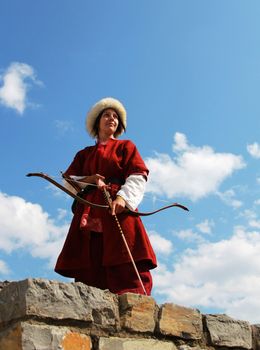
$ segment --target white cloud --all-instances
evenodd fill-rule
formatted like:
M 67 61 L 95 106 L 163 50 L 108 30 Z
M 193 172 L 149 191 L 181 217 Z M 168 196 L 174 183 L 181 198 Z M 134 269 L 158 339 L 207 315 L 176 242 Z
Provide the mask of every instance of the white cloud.
M 45 187 L 47 190 L 51 191 L 52 195 L 56 197 L 62 197 L 68 199 L 68 197 L 65 193 L 55 186 L 51 185 L 53 184 L 48 183 Z
M 52 220 L 46 212 L 44 212 L 40 205 L 27 202 L 22 198 L 15 196 L 9 196 L 0 192 L 0 220 L 1 224 L 0 231 L 0 250 L 9 253 L 18 249 L 23 249 L 29 252 L 33 257 L 47 258 L 52 266 L 62 246 L 66 234 L 68 230 L 68 225 L 64 224 L 59 226 Z M 61 211 L 60 214 L 65 215 Z
M 188 144 L 185 134 L 176 133 L 174 137 L 173 151 L 176 153 L 176 157 L 174 158 L 167 154 L 162 154 L 156 153 L 154 157 L 150 157 L 145 160 L 150 172 L 149 180 L 147 186 L 147 191 L 159 195 L 164 195 L 171 198 L 178 196 L 186 197 L 192 200 L 197 200 L 217 191 L 222 182 L 236 170 L 243 168 L 245 164 L 242 157 L 229 153 L 217 153 L 209 146 L 196 147 Z
M 241 216 L 245 218 L 249 221 L 249 220 L 253 220 L 257 218 L 257 215 L 255 211 L 251 209 L 245 209 L 244 211 L 240 213 Z
M 249 153 L 253 158 L 258 158 L 256 159 L 260 158 L 260 144 L 256 142 L 252 143 L 254 144 L 247 145 L 247 150 Z
M 207 219 L 202 222 L 196 225 L 196 226 L 199 230 L 201 232 L 207 234 L 211 234 L 212 228 L 213 226 L 214 228 L 214 222 L 211 220 L 210 220 Z
M 221 192 L 217 191 L 216 194 L 224 203 L 236 209 L 241 207 L 243 205 L 242 201 L 236 199 L 235 196 L 236 195 L 234 190 L 232 189 L 228 190 L 224 192 Z
M 187 242 L 200 244 L 200 243 L 204 242 L 204 238 L 202 236 L 195 232 L 194 233 L 192 229 L 188 229 L 184 230 L 181 230 L 173 234 L 177 237 L 182 240 Z
M 187 136 L 181 133 L 177 132 L 178 133 L 175 133 L 174 139 L 175 143 L 172 148 L 174 149 L 172 150 L 178 152 L 182 151 L 185 151 L 189 149 L 188 142 L 186 137 Z
M 172 251 L 173 249 L 172 242 L 166 239 L 154 231 L 150 231 L 149 233 L 149 237 L 152 245 L 157 255 L 158 254 L 169 255 Z
M 58 208 L 58 215 L 57 220 L 62 220 L 68 215 L 68 211 L 65 209 Z
M 260 230 L 260 220 L 251 220 L 250 219 L 249 224 L 250 227 L 259 228 Z
M 6 263 L 2 260 L 0 260 L 0 274 L 5 275 L 9 274 L 10 272 L 9 268 Z
M 63 135 L 74 130 L 74 128 L 72 122 L 63 120 L 55 120 L 54 123 L 55 123 L 55 127 L 57 128 L 60 133 L 61 134 Z
M 30 65 L 24 63 L 14 62 L 10 64 L 10 65 L 1 77 L 3 84 L 0 90 L 0 104 L 5 106 L 16 110 L 19 114 L 23 114 L 24 110 L 28 106 L 27 95 L 29 87 L 29 82 L 34 84 L 41 85 L 42 83 L 36 78 L 36 74 L 34 70 Z
M 195 249 L 187 249 L 180 258 L 171 271 L 164 265 L 160 265 L 158 269 L 153 272 L 154 277 L 155 293 L 158 295 L 165 295 L 168 300 L 181 305 L 196 307 L 204 307 L 217 309 L 237 319 L 243 319 L 248 320 L 252 323 L 260 322 L 260 303 L 259 299 L 260 291 L 260 264 L 259 260 L 260 242 L 260 231 L 247 231 L 242 227 L 237 227 L 232 237 L 218 242 L 205 242 Z

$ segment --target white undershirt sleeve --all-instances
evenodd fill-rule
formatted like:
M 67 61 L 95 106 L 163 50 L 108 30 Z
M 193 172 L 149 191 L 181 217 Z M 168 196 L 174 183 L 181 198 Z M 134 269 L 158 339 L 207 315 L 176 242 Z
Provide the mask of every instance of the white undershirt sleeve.
M 140 174 L 132 174 L 134 175 L 130 175 L 126 180 L 125 183 L 118 192 L 117 195 L 121 196 L 125 201 L 126 202 L 126 206 L 132 210 L 135 210 L 138 206 L 142 200 L 144 195 L 146 183 L 146 180 L 144 176 Z

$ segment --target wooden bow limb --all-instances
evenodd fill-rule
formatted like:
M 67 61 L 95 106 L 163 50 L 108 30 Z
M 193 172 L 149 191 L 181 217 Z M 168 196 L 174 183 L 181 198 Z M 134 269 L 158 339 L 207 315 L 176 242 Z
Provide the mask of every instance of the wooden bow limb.
M 81 190 L 81 188 L 77 182 L 70 178 L 66 177 L 62 171 L 61 170 L 61 175 L 64 180 L 77 192 L 75 193 L 79 193 Z
M 46 174 L 42 173 L 29 173 L 25 176 L 32 177 L 30 176 L 35 176 L 40 177 L 48 181 L 63 191 L 70 196 L 75 199 L 79 202 L 85 205 L 92 207 L 98 208 L 102 208 L 109 209 L 109 206 L 107 205 L 102 205 L 94 203 L 91 202 L 85 199 L 84 199 L 77 195 L 72 192 L 65 187 L 60 184 Z
M 119 221 L 117 216 L 115 213 L 113 216 L 115 220 L 117 225 L 126 249 L 128 253 L 130 259 L 134 269 L 137 277 L 139 281 L 145 295 L 147 295 L 147 293 L 142 280 L 139 272 L 136 265 L 131 252 L 128 244 L 126 239 Z M 103 191 L 104 196 L 106 201 L 111 209 L 112 209 L 112 199 L 109 192 L 104 188 Z
M 104 205 L 93 203 L 75 194 L 59 183 L 46 174 L 45 174 L 41 172 L 39 173 L 29 173 L 25 176 L 31 177 L 32 176 L 40 177 L 51 183 L 79 202 L 87 206 L 89 206 L 95 208 L 100 208 L 109 209 L 109 205 Z M 122 213 L 126 213 L 133 216 L 149 216 L 172 207 L 177 207 L 186 211 L 190 210 L 186 207 L 178 203 L 173 203 L 171 204 L 163 207 L 153 211 L 149 212 L 144 212 L 134 211 L 130 209 L 126 208 L 124 212 Z

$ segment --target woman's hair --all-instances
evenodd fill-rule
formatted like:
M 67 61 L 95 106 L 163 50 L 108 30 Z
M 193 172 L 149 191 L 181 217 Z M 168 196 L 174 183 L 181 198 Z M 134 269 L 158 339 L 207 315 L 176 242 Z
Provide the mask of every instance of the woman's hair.
M 125 132 L 125 128 L 122 122 L 120 117 L 116 110 L 116 112 L 118 116 L 118 125 L 117 129 L 114 134 L 115 138 L 116 137 L 122 133 Z M 95 136 L 98 136 L 99 128 L 99 123 L 102 115 L 105 110 L 105 109 L 101 111 L 95 121 L 93 128 L 93 130 L 95 134 Z

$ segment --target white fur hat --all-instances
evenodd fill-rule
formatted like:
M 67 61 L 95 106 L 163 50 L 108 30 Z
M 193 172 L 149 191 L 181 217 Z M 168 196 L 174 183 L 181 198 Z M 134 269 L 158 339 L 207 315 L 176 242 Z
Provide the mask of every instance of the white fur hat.
M 97 118 L 100 114 L 100 113 L 106 109 L 110 108 L 114 109 L 117 113 L 123 125 L 124 129 L 126 129 L 127 121 L 127 114 L 125 109 L 123 105 L 119 100 L 109 97 L 102 99 L 95 104 L 91 108 L 87 114 L 86 121 L 86 128 L 90 136 L 94 138 L 97 136 L 94 129 L 94 125 Z M 123 131 L 122 129 L 121 132 L 117 133 L 116 137 L 120 135 Z

